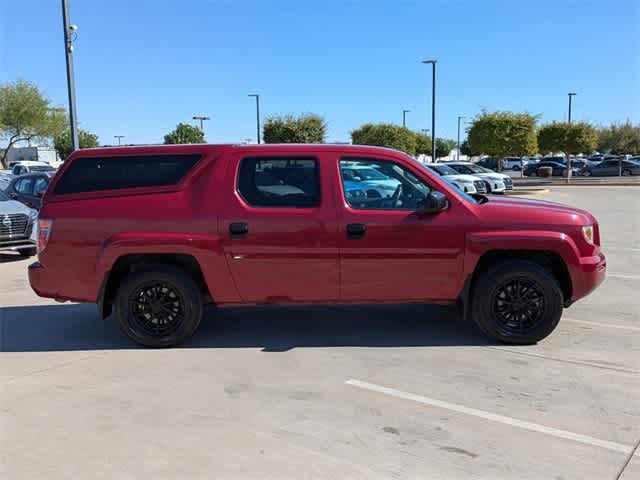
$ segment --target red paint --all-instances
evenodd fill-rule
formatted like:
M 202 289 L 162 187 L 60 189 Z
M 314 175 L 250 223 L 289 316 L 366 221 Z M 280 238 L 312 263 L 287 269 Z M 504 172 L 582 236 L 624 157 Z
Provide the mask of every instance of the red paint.
M 400 152 L 374 147 L 327 145 L 192 145 L 87 149 L 76 152 L 55 177 L 44 198 L 41 218 L 54 220 L 47 248 L 40 254 L 39 263 L 28 270 L 32 287 L 41 296 L 96 303 L 103 280 L 119 257 L 130 254 L 175 253 L 192 255 L 199 264 L 211 296 L 217 304 L 268 303 L 295 303 L 404 302 L 413 301 L 452 302 L 457 299 L 481 256 L 491 250 L 543 250 L 558 253 L 566 265 L 572 280 L 572 301 L 587 295 L 604 279 L 606 262 L 599 248 L 599 229 L 591 213 L 553 203 L 491 196 L 489 203 L 478 205 L 464 199 L 457 191 Z M 178 185 L 65 195 L 54 195 L 55 185 L 72 162 L 80 156 L 110 156 L 133 153 L 137 155 L 167 153 L 202 153 L 203 159 Z M 408 211 L 358 210 L 348 207 L 340 182 L 339 161 L 342 156 L 395 161 L 447 196 L 450 206 L 446 211 L 429 215 Z M 243 157 L 270 156 L 307 156 L 317 158 L 320 167 L 321 205 L 314 208 L 258 208 L 247 205 L 235 189 L 239 162 Z M 229 223 L 244 222 L 250 225 L 250 233 L 242 239 L 230 238 Z M 346 224 L 363 222 L 368 228 L 362 239 L 347 239 Z M 595 245 L 588 244 L 582 236 L 581 227 L 596 224 Z

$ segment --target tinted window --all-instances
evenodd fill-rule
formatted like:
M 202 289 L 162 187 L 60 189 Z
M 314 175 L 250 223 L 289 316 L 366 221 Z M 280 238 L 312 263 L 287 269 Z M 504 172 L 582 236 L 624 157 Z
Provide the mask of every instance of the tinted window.
M 253 206 L 262 207 L 277 207 L 308 208 L 318 206 L 320 202 L 319 174 L 317 160 L 312 158 L 305 158 L 262 157 L 258 158 L 246 158 L 241 161 L 238 178 L 238 190 L 246 202 Z
M 62 177 L 55 187 L 55 194 L 61 194 L 88 192 L 107 190 L 172 185 L 178 183 L 200 159 L 200 155 L 196 154 L 188 155 L 155 155 L 133 156 L 103 157 L 89 157 L 76 159 Z
M 340 161 L 341 172 L 350 169 L 358 169 L 371 168 L 380 174 L 378 179 L 361 182 L 352 182 L 343 172 L 342 179 L 343 189 L 347 202 L 352 208 L 361 209 L 408 210 L 415 210 L 419 204 L 427 195 L 431 189 L 411 172 L 397 163 L 385 160 L 367 159 L 351 159 L 345 158 Z
M 18 193 L 26 195 L 31 195 L 33 190 L 33 178 L 23 178 L 25 179 L 18 180 L 15 185 L 15 189 Z
M 49 183 L 49 179 L 45 177 L 40 177 L 35 180 L 35 182 L 33 190 L 34 194 L 39 194 L 37 193 L 44 192 L 47 188 Z

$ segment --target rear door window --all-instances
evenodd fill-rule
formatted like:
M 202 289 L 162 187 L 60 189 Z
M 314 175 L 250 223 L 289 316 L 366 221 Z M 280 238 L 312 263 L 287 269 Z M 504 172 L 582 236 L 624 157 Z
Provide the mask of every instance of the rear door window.
M 75 159 L 55 186 L 55 194 L 65 194 L 147 187 L 175 185 L 180 182 L 197 163 L 202 156 L 198 154 L 165 154 L 157 155 L 122 156 L 104 157 L 84 157 Z
M 255 157 L 241 159 L 237 183 L 237 190 L 243 198 L 249 205 L 257 207 L 312 208 L 320 205 L 320 188 L 318 163 L 315 158 L 287 157 Z

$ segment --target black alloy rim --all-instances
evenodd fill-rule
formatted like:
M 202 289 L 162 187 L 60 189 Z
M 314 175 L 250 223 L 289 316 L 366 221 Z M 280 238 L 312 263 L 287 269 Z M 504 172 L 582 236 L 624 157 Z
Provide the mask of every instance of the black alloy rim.
M 147 335 L 155 337 L 162 337 L 173 334 L 184 322 L 185 314 L 185 303 L 183 297 L 177 288 L 167 282 L 150 282 L 138 286 L 131 295 L 129 299 L 129 305 L 131 316 L 136 327 L 141 330 Z
M 519 336 L 526 335 L 537 328 L 542 319 L 545 307 L 544 294 L 539 284 L 527 278 L 516 278 L 508 281 L 499 286 L 495 292 L 492 305 L 493 315 L 497 321 L 499 330 L 506 336 Z

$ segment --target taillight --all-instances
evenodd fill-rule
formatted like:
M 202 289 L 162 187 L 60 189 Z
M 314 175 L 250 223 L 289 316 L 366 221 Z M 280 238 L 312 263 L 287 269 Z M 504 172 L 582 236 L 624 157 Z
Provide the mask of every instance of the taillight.
M 38 219 L 38 252 L 40 253 L 44 251 L 46 247 L 51 234 L 53 222 L 52 220 L 42 219 Z

